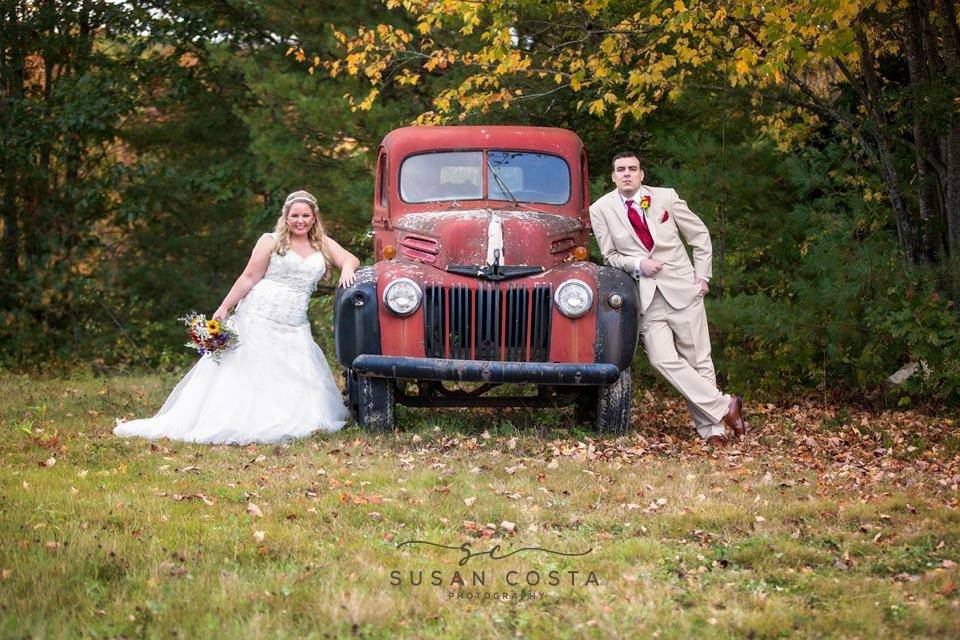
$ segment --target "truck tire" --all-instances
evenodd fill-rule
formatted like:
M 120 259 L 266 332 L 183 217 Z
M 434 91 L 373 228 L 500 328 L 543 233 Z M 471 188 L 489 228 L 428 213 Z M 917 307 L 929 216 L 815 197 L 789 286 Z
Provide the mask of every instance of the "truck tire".
M 395 399 L 395 387 L 392 380 L 380 378 L 362 376 L 350 371 L 347 377 L 348 390 L 347 395 L 350 400 L 350 408 L 358 425 L 365 430 L 375 432 L 392 431 L 394 427 Z
M 597 392 L 594 428 L 598 433 L 618 436 L 626 433 L 630 422 L 630 412 L 632 392 L 632 381 L 630 369 L 628 368 L 622 371 L 617 381 L 608 386 L 600 387 Z

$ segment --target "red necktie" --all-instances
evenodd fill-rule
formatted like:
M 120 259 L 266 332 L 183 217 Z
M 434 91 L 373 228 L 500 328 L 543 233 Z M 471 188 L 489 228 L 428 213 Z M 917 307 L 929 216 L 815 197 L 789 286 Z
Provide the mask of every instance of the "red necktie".
M 654 242 L 648 227 L 644 219 L 634 207 L 634 202 L 631 198 L 625 201 L 627 212 L 627 216 L 636 233 L 644 247 L 649 251 L 652 249 Z

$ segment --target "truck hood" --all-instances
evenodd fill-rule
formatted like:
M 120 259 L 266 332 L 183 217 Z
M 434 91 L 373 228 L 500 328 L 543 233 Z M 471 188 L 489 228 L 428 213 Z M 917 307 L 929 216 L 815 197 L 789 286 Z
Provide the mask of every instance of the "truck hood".
M 481 210 L 460 210 L 410 214 L 400 217 L 394 225 L 401 256 L 420 261 L 441 269 L 456 265 L 486 265 L 494 261 L 495 250 L 499 250 L 501 265 L 536 265 L 548 269 L 565 260 L 575 246 L 586 241 L 586 231 L 578 219 L 559 215 L 529 211 Z

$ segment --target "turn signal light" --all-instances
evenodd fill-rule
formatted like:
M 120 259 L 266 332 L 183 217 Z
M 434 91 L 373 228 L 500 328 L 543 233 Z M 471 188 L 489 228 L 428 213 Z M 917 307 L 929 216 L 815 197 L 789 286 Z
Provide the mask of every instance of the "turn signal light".
M 583 261 L 587 260 L 588 256 L 588 250 L 582 246 L 578 246 L 573 249 L 572 254 L 575 260 Z
M 391 260 L 396 257 L 397 253 L 397 248 L 393 245 L 385 245 L 382 250 L 383 257 L 388 260 Z

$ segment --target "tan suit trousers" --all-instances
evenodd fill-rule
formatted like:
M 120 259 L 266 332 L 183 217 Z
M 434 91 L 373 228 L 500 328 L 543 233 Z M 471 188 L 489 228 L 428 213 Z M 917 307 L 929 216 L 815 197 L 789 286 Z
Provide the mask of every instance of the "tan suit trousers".
M 696 428 L 702 438 L 723 434 L 726 430 L 721 421 L 728 411 L 730 398 L 718 390 L 716 383 L 716 376 L 711 356 L 711 348 L 706 314 L 702 296 L 683 309 L 672 308 L 658 289 L 643 316 L 641 334 L 647 355 L 652 366 L 685 397 Z

